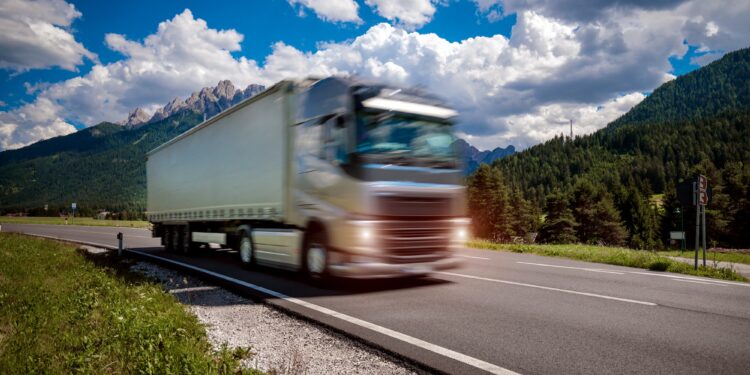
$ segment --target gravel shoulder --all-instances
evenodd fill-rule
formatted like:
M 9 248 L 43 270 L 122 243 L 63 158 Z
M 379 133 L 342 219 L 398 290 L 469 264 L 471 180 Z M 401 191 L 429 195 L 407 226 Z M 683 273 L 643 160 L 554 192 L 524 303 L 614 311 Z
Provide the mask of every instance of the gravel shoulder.
M 209 339 L 216 348 L 225 345 L 231 347 L 249 347 L 256 354 L 245 364 L 249 367 L 276 374 L 417 374 L 425 372 L 396 358 L 321 326 L 293 317 L 261 303 L 242 297 L 217 286 L 206 283 L 196 278 L 146 262 L 138 262 L 131 267 L 131 271 L 137 272 L 161 282 L 165 290 L 173 295 L 193 312 L 206 327 Z

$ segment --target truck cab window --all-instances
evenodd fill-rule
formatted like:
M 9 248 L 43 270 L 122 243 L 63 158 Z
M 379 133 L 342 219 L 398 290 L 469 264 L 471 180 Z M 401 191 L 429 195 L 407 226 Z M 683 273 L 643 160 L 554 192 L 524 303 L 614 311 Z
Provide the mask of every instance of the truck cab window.
M 347 135 L 344 118 L 340 116 L 333 116 L 325 121 L 324 128 L 323 155 L 325 159 L 336 164 L 345 164 L 348 162 L 346 144 Z

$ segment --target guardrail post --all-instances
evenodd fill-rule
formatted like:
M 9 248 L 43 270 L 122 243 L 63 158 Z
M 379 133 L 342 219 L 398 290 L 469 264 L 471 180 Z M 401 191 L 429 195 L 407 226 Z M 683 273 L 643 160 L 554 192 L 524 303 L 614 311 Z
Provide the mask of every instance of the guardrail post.
M 122 232 L 120 232 L 117 234 L 118 244 L 118 256 L 122 256 L 123 246 L 123 236 Z

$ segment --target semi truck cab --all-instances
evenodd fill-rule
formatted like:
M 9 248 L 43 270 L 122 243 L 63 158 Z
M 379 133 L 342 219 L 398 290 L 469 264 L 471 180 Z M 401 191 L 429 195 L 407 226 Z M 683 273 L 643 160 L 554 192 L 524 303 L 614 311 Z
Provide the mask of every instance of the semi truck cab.
M 428 273 L 432 271 L 457 267 L 461 261 L 454 256 L 454 249 L 463 244 L 469 232 L 462 172 L 454 149 L 453 120 L 457 113 L 438 99 L 424 92 L 362 82 L 346 78 L 334 77 L 318 81 L 299 93 L 294 127 L 296 144 L 295 151 L 296 169 L 294 201 L 299 214 L 296 224 L 307 228 L 315 224 L 325 229 L 326 250 L 324 255 L 317 248 L 306 252 L 309 257 L 324 257 L 328 267 L 324 272 L 345 277 L 382 277 Z

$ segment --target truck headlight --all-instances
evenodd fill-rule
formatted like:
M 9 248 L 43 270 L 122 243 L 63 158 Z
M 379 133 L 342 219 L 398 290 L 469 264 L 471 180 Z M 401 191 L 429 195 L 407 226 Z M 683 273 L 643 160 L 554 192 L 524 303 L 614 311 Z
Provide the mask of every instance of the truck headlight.
M 468 233 L 466 228 L 457 228 L 455 232 L 455 239 L 462 242 L 467 240 L 468 236 Z
M 372 233 L 372 229 L 368 227 L 360 227 L 359 230 L 360 239 L 364 241 L 362 242 L 369 243 L 372 238 L 373 234 Z

